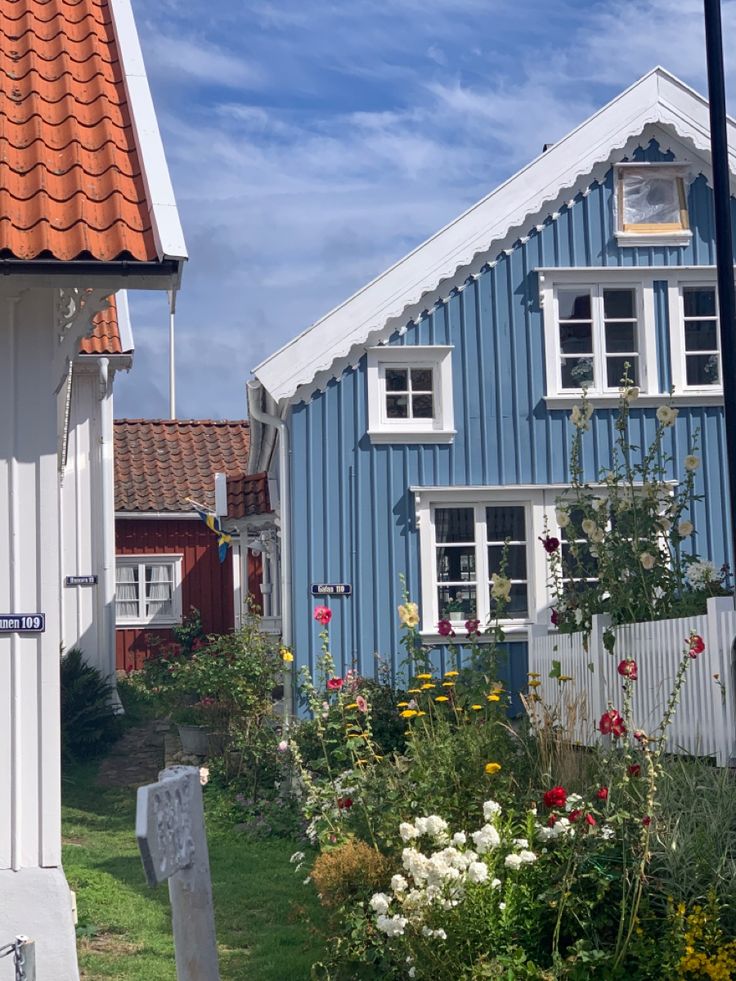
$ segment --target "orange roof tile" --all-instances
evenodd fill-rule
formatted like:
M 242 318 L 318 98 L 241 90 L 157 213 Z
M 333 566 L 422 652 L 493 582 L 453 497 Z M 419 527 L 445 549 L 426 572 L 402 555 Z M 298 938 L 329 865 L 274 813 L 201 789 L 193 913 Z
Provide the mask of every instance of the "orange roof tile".
M 227 484 L 228 518 L 240 518 L 252 515 L 271 513 L 272 509 L 270 502 L 268 475 L 264 473 L 228 477 Z
M 158 258 L 108 0 L 0 0 L 0 256 L 19 259 L 50 258 L 64 260 L 91 258 L 104 261 L 126 258 L 149 261 Z
M 193 509 L 186 499 L 190 498 L 210 508 L 214 508 L 214 473 L 224 473 L 237 482 L 228 481 L 228 498 L 234 508 L 231 517 L 270 511 L 266 477 L 260 474 L 257 481 L 250 481 L 244 474 L 248 455 L 250 434 L 248 421 L 172 420 L 123 420 L 114 421 L 115 507 L 117 512 L 184 512 Z
M 80 353 L 95 355 L 112 355 L 125 353 L 123 351 L 119 326 L 116 297 L 112 295 L 108 301 L 110 305 L 94 316 L 93 321 L 93 329 L 90 335 L 84 338 L 80 344 Z

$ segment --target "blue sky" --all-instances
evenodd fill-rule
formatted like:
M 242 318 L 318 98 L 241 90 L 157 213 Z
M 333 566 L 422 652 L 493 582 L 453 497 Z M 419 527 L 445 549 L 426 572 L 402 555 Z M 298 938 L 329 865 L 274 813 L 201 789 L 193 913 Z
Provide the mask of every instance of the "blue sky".
M 257 363 L 474 202 L 656 64 L 661 64 L 701 91 L 706 92 L 701 0 L 628 0 L 624 3 L 520 0 L 362 0 L 319 2 L 314 0 L 132 0 L 190 255 L 177 312 L 177 408 L 179 417 L 240 418 L 245 414 L 244 384 Z M 130 302 L 137 348 L 134 369 L 116 382 L 116 416 L 158 417 L 167 415 L 167 308 L 162 294 L 133 294 Z M 736 37 L 736 0 L 724 0 L 724 37 Z M 736 63 L 727 57 L 729 108 L 736 115 Z

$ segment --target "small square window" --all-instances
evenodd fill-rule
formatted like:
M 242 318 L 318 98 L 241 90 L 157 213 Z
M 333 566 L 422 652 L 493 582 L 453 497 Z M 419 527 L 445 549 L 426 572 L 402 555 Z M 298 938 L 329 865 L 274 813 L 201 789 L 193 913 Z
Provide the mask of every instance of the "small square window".
M 454 434 L 452 405 L 451 348 L 443 346 L 406 346 L 371 348 L 368 353 L 368 399 L 369 435 L 374 442 L 417 442 L 450 441 Z
M 644 245 L 648 236 L 656 236 L 660 239 L 672 238 L 671 244 L 680 245 L 686 244 L 690 236 L 686 194 L 682 168 L 677 166 L 649 164 L 637 165 L 622 164 L 616 167 L 616 210 L 617 214 L 616 235 L 620 245 Z

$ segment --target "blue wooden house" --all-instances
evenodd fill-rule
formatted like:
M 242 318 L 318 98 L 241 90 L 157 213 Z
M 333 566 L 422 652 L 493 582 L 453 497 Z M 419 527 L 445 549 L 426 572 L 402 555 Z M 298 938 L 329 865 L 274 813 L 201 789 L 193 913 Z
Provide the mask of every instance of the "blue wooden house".
M 270 570 L 270 581 L 279 585 L 285 642 L 293 645 L 298 664 L 312 665 L 320 649 L 313 586 L 347 584 L 352 592 L 324 600 L 332 609 L 331 642 L 339 669 L 374 674 L 376 653 L 397 667 L 402 657 L 397 609 L 402 597 L 401 573 L 421 610 L 421 634 L 445 656 L 436 623 L 445 615 L 461 626 L 470 615 L 486 621 L 492 608 L 489 586 L 507 538 L 512 589 L 507 633 L 509 641 L 508 681 L 517 689 L 525 681 L 528 631 L 550 603 L 540 538 L 546 525 L 556 534 L 555 500 L 569 481 L 570 411 L 585 383 L 595 409 L 584 468 L 591 481 L 610 458 L 623 364 L 628 361 L 641 393 L 631 414 L 638 441 L 646 445 L 654 433 L 656 409 L 672 389 L 679 415 L 668 435 L 672 456 L 681 462 L 693 431 L 699 430 L 702 460 L 692 516 L 697 532 L 686 546 L 719 564 L 729 562 L 725 459 L 707 101 L 667 72 L 656 68 L 450 224 L 258 366 L 249 388 L 251 443 L 249 471 L 270 470 L 278 479 L 281 568 Z M 736 123 L 730 121 L 730 144 L 736 148 Z

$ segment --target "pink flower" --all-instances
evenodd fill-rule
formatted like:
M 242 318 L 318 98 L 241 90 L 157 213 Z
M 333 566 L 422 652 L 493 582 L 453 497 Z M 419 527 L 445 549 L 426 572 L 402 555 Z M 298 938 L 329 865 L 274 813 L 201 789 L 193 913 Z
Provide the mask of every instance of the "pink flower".
M 616 709 L 611 708 L 603 714 L 600 720 L 599 725 L 600 732 L 604 735 L 612 735 L 615 739 L 625 735 L 627 730 L 622 716 Z
M 694 659 L 705 650 L 705 644 L 703 638 L 699 635 L 693 633 L 690 636 L 689 641 L 689 648 L 688 653 L 690 658 Z
M 585 820 L 588 825 L 592 827 L 597 824 L 596 818 L 591 814 L 589 813 L 585 815 Z
M 603 786 L 596 792 L 596 796 L 599 800 L 604 801 L 608 800 L 609 792 L 608 787 Z
M 279 752 L 286 752 L 289 747 L 288 740 L 283 740 L 278 743 L 278 747 L 277 747 Z
M 632 659 L 624 659 L 619 664 L 617 670 L 621 676 L 630 680 L 637 680 L 638 676 L 638 670 L 636 661 Z
M 649 827 L 651 823 L 651 817 L 647 815 L 647 816 L 643 817 L 642 819 L 642 823 L 645 828 Z
M 465 627 L 467 634 L 469 638 L 475 636 L 479 635 L 480 619 L 468 619 L 465 623 Z
M 449 620 L 443 617 L 438 623 L 437 627 L 439 635 L 445 637 L 454 637 L 455 633 Z
M 314 609 L 314 619 L 324 626 L 328 625 L 332 617 L 332 612 L 327 606 L 319 606 Z
M 365 713 L 368 709 L 368 704 L 366 700 L 362 695 L 358 695 L 355 700 L 359 711 Z
M 342 689 L 344 682 L 343 678 L 339 677 L 335 677 L 328 679 L 327 684 L 328 690 L 333 691 L 338 691 Z

